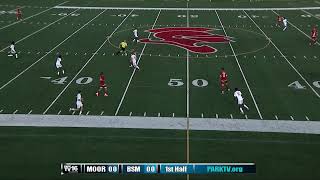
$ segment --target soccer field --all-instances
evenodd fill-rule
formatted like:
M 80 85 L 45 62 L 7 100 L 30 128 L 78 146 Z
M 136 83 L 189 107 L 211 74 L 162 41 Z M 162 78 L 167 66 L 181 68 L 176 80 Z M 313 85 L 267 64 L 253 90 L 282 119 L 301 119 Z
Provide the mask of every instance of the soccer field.
M 78 115 L 68 110 L 75 107 L 76 94 L 80 90 L 84 99 L 84 107 L 83 116 L 115 116 L 189 118 L 205 118 L 272 121 L 282 120 L 293 121 L 320 121 L 320 52 L 320 44 L 309 45 L 311 28 L 320 24 L 320 1 L 220 1 L 200 0 L 196 1 L 124 0 L 117 1 L 91 0 L 71 0 L 67 1 L 49 0 L 38 1 L 2 0 L 0 4 L 0 114 L 62 115 Z M 319 135 L 299 135 L 252 133 L 241 133 L 198 131 L 189 131 L 171 130 L 138 130 L 112 129 L 105 130 L 97 129 L 21 128 L 7 128 L 1 127 L 0 142 L 7 144 L 0 152 L 6 152 L 13 148 L 24 148 L 33 151 L 28 158 L 21 158 L 29 161 L 39 153 L 39 157 L 46 157 L 41 150 L 55 155 L 47 160 L 93 161 L 103 160 L 107 157 L 111 161 L 163 161 L 167 162 L 248 161 L 260 161 L 266 170 L 256 176 L 217 176 L 222 179 L 273 179 L 272 172 L 278 177 L 292 179 L 299 177 L 320 178 L 319 174 L 312 174 L 318 155 L 315 150 L 319 148 Z M 140 71 L 135 70 L 129 67 L 130 56 L 116 55 L 119 43 L 124 40 L 128 41 L 128 51 L 135 50 Z M 235 88 L 239 88 L 250 110 L 241 115 L 233 94 Z M 221 95 L 219 75 L 221 67 L 226 69 L 231 90 Z M 100 72 L 105 73 L 109 96 L 96 96 Z M 66 74 L 57 76 L 55 62 L 58 54 L 62 54 L 62 63 Z M 286 17 L 288 21 L 288 29 L 283 32 L 283 27 L 276 26 L 276 19 L 278 15 Z M 16 41 L 16 48 L 19 58 L 7 57 L 11 41 Z M 122 176 L 113 178 L 163 179 L 163 176 Z M 132 152 L 137 158 L 131 158 L 130 154 L 120 158 L 119 152 L 124 152 L 127 147 L 132 147 Z M 18 5 L 22 9 L 23 19 L 18 22 L 15 18 L 15 10 Z M 137 43 L 132 42 L 134 28 L 138 29 L 139 38 L 144 41 Z M 156 158 L 149 154 L 144 158 L 144 149 L 161 155 Z M 3 158 L 8 163 L 15 154 L 19 154 L 18 150 Z M 207 179 L 213 176 L 190 176 L 189 179 Z M 53 168 L 46 165 L 46 170 L 39 176 L 44 177 Z M 279 162 L 283 172 L 270 168 Z M 83 154 L 94 152 L 98 155 L 81 158 Z M 78 147 L 79 152 L 73 155 L 69 148 Z M 103 157 L 103 150 L 117 155 Z M 186 179 L 185 176 L 167 176 L 173 179 Z M 65 179 L 49 173 L 51 179 Z M 87 176 L 82 177 L 78 176 L 70 178 L 91 179 Z M 45 160 L 41 160 L 31 164 L 42 164 Z M 25 172 L 33 179 L 38 176 Z M 111 178 L 102 175 L 94 178 Z M 304 155 L 303 147 L 310 153 Z M 10 130 L 18 132 L 10 136 Z M 59 158 L 64 151 L 65 155 Z M 71 137 L 73 131 L 76 135 Z
M 20 22 L 15 22 L 15 15 L 7 12 L 20 2 L 11 2 L 12 6 L 0 6 L 4 13 L 1 16 L 1 40 L 2 60 L 0 106 L 2 113 L 35 114 L 71 114 L 68 109 L 74 107 L 76 92 L 81 89 L 84 100 L 84 114 L 93 115 L 184 117 L 232 118 L 300 120 L 316 120 L 320 119 L 319 102 L 320 77 L 318 72 L 319 56 L 319 43 L 309 46 L 311 28 L 319 23 L 320 13 L 319 9 L 303 10 L 244 10 L 236 8 L 232 10 L 215 9 L 201 10 L 191 7 L 187 10 L 187 3 L 180 9 L 132 9 L 102 8 L 100 0 L 95 4 L 90 0 L 90 6 L 78 6 L 79 2 L 67 2 L 60 6 L 49 9 L 50 5 L 58 5 L 48 1 L 48 7 L 30 5 L 22 8 L 24 20 Z M 132 43 L 132 31 L 135 26 L 138 30 L 139 37 L 157 41 L 156 34 L 147 30 L 162 28 L 162 31 L 173 31 L 177 28 L 184 28 L 185 33 L 196 32 L 196 27 L 207 28 L 205 32 L 212 38 L 210 42 L 197 41 L 209 48 L 216 49 L 216 53 L 199 46 L 188 49 L 182 44 L 156 43 Z M 115 56 L 118 45 L 123 40 L 128 40 L 128 50 L 136 49 L 140 71 L 134 71 L 128 67 L 130 56 Z M 240 89 L 250 110 L 244 115 L 240 114 L 233 96 L 233 90 L 236 87 Z M 222 95 L 218 78 L 221 67 L 226 69 L 232 91 Z M 100 72 L 104 72 L 110 97 L 96 97 L 95 93 L 98 88 Z M 19 54 L 18 60 L 6 56 L 7 48 L 11 41 L 17 41 L 16 48 Z M 54 65 L 57 55 L 61 53 L 66 74 L 58 76 Z M 275 26 L 277 13 L 289 20 L 288 30 L 283 32 L 281 27 Z M 231 41 L 222 42 L 213 39 L 218 35 Z M 310 1 L 310 7 L 318 5 Z

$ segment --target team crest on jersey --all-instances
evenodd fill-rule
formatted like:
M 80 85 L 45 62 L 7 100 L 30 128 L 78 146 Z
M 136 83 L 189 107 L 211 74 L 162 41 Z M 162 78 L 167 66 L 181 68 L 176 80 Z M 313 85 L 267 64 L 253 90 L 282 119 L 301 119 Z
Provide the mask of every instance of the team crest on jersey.
M 208 44 L 215 43 L 228 43 L 232 40 L 228 37 L 223 35 L 211 34 L 215 29 L 210 28 L 192 27 L 170 27 L 166 28 L 151 29 L 147 31 L 153 33 L 153 36 L 159 40 L 154 40 L 146 38 L 140 40 L 141 43 L 160 44 L 166 44 L 180 47 L 190 51 L 196 53 L 208 54 L 217 52 L 217 49 Z

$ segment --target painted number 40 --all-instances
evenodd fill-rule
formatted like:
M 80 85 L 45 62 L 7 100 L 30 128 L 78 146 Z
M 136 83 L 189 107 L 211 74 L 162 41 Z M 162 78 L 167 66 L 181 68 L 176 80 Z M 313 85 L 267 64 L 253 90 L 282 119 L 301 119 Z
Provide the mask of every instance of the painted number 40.
M 76 84 L 83 85 L 91 83 L 93 80 L 93 78 L 89 77 L 81 77 L 76 80 Z M 60 77 L 62 78 L 58 78 L 50 81 L 54 84 L 63 84 L 67 82 L 67 78 L 69 77 Z
M 291 83 L 288 85 L 288 87 L 296 89 L 306 89 L 306 86 L 302 85 L 299 81 L 295 81 Z M 320 81 L 315 81 L 312 83 L 313 85 L 314 86 L 317 88 L 320 88 Z

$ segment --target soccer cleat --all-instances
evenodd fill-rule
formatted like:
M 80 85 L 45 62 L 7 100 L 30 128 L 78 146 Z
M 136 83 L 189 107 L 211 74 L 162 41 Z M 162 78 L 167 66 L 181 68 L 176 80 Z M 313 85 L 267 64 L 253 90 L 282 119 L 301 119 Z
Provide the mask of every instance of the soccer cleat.
M 106 93 L 104 93 L 104 96 L 108 96 L 108 94 Z
M 96 92 L 96 96 L 99 96 L 99 94 L 100 93 Z

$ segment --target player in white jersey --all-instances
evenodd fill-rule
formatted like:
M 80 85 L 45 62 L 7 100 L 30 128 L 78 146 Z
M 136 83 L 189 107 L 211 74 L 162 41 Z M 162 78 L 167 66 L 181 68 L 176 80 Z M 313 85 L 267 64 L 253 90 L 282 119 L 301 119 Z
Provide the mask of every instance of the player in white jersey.
M 285 31 L 287 28 L 288 21 L 287 20 L 284 16 L 283 19 L 283 23 L 284 27 L 283 31 Z
M 16 52 L 15 47 L 15 43 L 13 40 L 10 46 L 10 52 L 8 54 L 9 57 L 15 57 L 17 59 L 18 58 L 18 54 Z
M 76 97 L 76 108 L 70 108 L 69 111 L 75 111 L 73 112 L 78 111 L 79 111 L 79 115 L 81 115 L 83 110 L 83 99 L 81 93 L 81 91 L 78 91 L 78 93 Z
M 133 40 L 133 42 L 139 42 L 138 37 L 138 31 L 135 27 L 133 31 L 133 37 L 134 35 Z
M 130 59 L 131 64 L 130 67 L 133 67 L 139 70 L 140 70 L 139 66 L 137 64 L 137 60 L 136 53 L 134 50 L 131 54 Z
M 249 107 L 248 106 L 244 104 L 244 97 L 243 99 L 241 91 L 237 88 L 235 88 L 234 97 L 236 98 L 237 102 L 238 105 L 241 113 L 244 114 L 243 107 L 245 107 L 248 111 L 249 109 Z
M 64 74 L 64 70 L 61 63 L 62 59 L 62 56 L 60 55 L 59 54 L 56 60 L 56 65 L 55 63 L 57 70 L 58 77 L 60 75 L 60 71 L 63 75 Z

